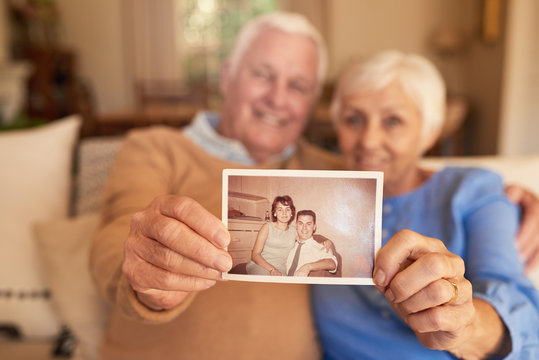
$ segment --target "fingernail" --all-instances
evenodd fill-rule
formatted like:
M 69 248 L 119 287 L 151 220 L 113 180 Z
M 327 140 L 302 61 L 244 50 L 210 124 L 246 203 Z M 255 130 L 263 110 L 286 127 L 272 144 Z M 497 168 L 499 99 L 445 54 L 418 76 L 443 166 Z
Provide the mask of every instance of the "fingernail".
M 391 289 L 388 289 L 385 294 L 386 299 L 391 302 L 393 302 L 395 299 L 395 297 Z
M 216 244 L 222 248 L 226 248 L 228 245 L 230 241 L 230 238 L 227 232 L 225 231 L 219 231 L 215 236 L 214 241 L 215 239 Z
M 232 265 L 231 257 L 223 254 L 219 254 L 216 258 L 214 262 L 214 266 L 219 270 L 223 272 L 227 272 L 231 269 Z
M 377 269 L 374 274 L 374 283 L 380 286 L 385 286 L 386 275 L 385 274 L 383 270 Z

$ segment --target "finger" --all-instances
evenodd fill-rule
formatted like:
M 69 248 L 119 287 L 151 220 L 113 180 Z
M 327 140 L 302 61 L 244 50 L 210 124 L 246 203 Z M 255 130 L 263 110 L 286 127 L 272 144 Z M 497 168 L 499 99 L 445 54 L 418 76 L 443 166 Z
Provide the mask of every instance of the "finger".
M 447 251 L 443 253 L 437 252 L 427 253 L 423 254 L 405 269 L 395 275 L 388 287 L 388 299 L 397 303 L 404 301 L 439 279 L 458 279 L 463 277 L 464 271 L 464 263 L 461 258 Z
M 508 185 L 506 188 L 506 194 L 510 201 L 520 206 L 523 210 L 523 218 L 517 236 L 517 240 L 520 246 L 528 244 L 534 244 L 537 240 L 537 233 L 539 229 L 539 199 L 532 193 L 517 185 Z
M 534 271 L 535 269 L 539 267 L 539 248 L 538 246 L 533 254 L 529 255 L 526 261 L 525 267 L 526 273 L 530 273 Z
M 186 257 L 176 252 L 154 240 L 139 236 L 132 242 L 126 243 L 126 247 L 131 246 L 134 253 L 140 258 L 164 270 L 175 273 L 215 280 L 221 279 L 221 271 L 205 266 Z
M 151 289 L 144 292 L 136 292 L 136 295 L 139 300 L 148 307 L 157 311 L 173 308 L 187 297 L 189 293 L 181 291 L 167 291 Z
M 172 218 L 164 216 L 154 216 L 148 223 L 149 225 L 140 230 L 144 236 L 157 241 L 166 247 L 191 260 L 207 267 L 223 272 L 229 271 L 232 266 L 232 260 L 229 254 L 225 251 L 216 247 L 199 234 L 194 231 L 183 223 Z
M 180 291 L 188 292 L 205 290 L 214 285 L 216 281 L 197 277 L 178 274 L 170 272 L 155 266 L 142 260 L 137 262 L 124 262 L 123 272 L 134 290 L 138 292 L 144 293 L 149 290 Z
M 422 253 L 429 252 L 437 252 L 446 251 L 444 244 L 440 241 L 436 239 L 425 237 L 417 233 L 410 230 L 401 230 L 394 235 L 379 251 L 376 257 L 375 266 L 373 274 L 374 282 L 380 286 L 386 286 L 399 271 L 403 265 L 408 261 L 417 259 Z
M 526 243 L 522 242 L 517 243 L 518 250 L 521 258 L 524 262 L 528 262 L 533 259 L 535 255 L 536 257 L 539 250 L 539 236 L 534 236 L 534 237 L 530 239 Z M 539 235 L 539 228 L 537 231 Z
M 505 193 L 508 199 L 515 204 L 518 204 L 523 196 L 524 196 L 524 189 L 514 184 L 510 184 L 505 187 Z
M 436 332 L 440 331 L 453 332 L 460 330 L 472 322 L 474 314 L 474 309 L 471 301 L 459 306 L 455 306 L 447 305 L 434 307 L 423 311 L 411 314 L 406 318 L 406 322 L 415 332 L 422 333 Z
M 457 287 L 457 292 L 448 280 L 444 279 L 440 279 L 430 284 L 426 287 L 406 300 L 396 305 L 399 309 L 398 313 L 406 315 L 419 312 L 437 306 L 457 306 L 462 304 L 472 298 L 472 287 L 468 280 L 462 281 L 450 280 L 454 281 Z M 453 302 L 451 302 L 455 295 L 456 296 Z
M 230 241 L 230 236 L 224 225 L 219 219 L 209 212 L 197 202 L 190 198 L 186 197 L 166 196 L 160 206 L 160 210 L 163 215 L 174 218 L 185 224 L 195 232 L 215 245 L 223 249 L 227 247 Z
M 402 313 L 409 314 L 416 313 L 427 309 L 433 307 L 445 304 L 452 300 L 452 299 L 455 294 L 455 289 L 449 282 L 442 279 L 433 282 L 406 300 L 398 304 L 398 306 Z
M 517 245 L 520 251 L 526 251 L 526 249 L 532 248 L 532 249 L 538 246 L 537 241 L 538 241 L 539 221 L 536 219 L 539 218 L 539 214 L 527 212 L 525 213 L 516 237 L 517 241 Z

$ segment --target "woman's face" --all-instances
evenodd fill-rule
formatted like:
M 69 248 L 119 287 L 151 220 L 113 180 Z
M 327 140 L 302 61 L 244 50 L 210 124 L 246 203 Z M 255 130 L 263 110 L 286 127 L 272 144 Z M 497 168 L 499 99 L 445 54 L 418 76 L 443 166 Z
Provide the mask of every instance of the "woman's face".
M 291 218 L 292 214 L 292 211 L 290 207 L 279 202 L 278 201 L 275 211 L 275 215 L 277 219 L 278 222 L 284 223 L 288 223 Z
M 421 138 L 422 126 L 421 114 L 416 104 L 404 91 L 399 83 L 395 81 L 378 91 L 358 91 L 349 96 L 343 98 L 341 111 L 337 123 L 337 132 L 340 149 L 345 158 L 346 164 L 350 170 L 379 171 L 384 171 L 384 196 L 394 196 L 413 189 L 417 186 L 418 174 L 417 162 L 422 152 Z

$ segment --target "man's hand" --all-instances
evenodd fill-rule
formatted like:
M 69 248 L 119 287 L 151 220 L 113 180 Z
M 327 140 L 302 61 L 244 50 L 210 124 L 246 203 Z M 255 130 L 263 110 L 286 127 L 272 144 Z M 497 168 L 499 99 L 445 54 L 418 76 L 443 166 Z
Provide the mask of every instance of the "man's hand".
M 311 264 L 306 264 L 304 265 L 294 272 L 293 276 L 305 277 L 309 276 L 309 274 L 311 271 Z
M 301 276 L 305 277 L 309 276 L 311 271 L 322 270 L 327 270 L 331 271 L 336 269 L 337 264 L 331 259 L 322 259 L 315 262 L 307 263 L 298 268 L 292 276 Z
M 277 269 L 273 268 L 270 272 L 270 275 L 273 276 L 283 276 L 283 274 Z
M 158 310 L 169 309 L 181 303 L 190 292 L 205 290 L 214 285 L 221 277 L 221 273 L 229 271 L 232 265 L 232 259 L 225 249 L 231 239 L 228 232 L 220 220 L 211 214 L 195 201 L 189 198 L 167 195 L 156 198 L 148 207 L 133 215 L 129 234 L 125 244 L 125 255 L 122 269 L 123 273 L 135 291 L 140 301 L 151 309 Z
M 526 189 L 516 185 L 508 185 L 506 188 L 506 194 L 510 200 L 521 207 L 523 215 L 521 225 L 516 237 L 517 247 L 525 264 L 526 272 L 530 272 L 539 265 L 539 199 L 537 195 Z
M 374 272 L 374 281 L 378 290 L 383 293 L 393 308 L 415 333 L 419 341 L 428 348 L 451 351 L 456 357 L 471 358 L 481 358 L 500 351 L 506 340 L 502 321 L 491 306 L 472 297 L 472 285 L 464 276 L 465 267 L 464 262 L 460 257 L 448 251 L 440 240 L 423 236 L 410 230 L 403 230 L 394 235 L 377 254 Z

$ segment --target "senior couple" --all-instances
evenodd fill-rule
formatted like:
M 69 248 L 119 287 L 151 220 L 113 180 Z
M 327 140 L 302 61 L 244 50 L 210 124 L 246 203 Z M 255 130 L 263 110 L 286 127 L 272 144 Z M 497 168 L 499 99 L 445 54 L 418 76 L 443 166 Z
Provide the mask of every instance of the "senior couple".
M 223 64 L 220 87 L 224 102 L 220 114 L 201 112 L 185 130 L 162 127 L 131 131 L 120 150 L 105 192 L 101 226 L 94 239 L 91 256 L 91 270 L 100 292 L 115 306 L 101 350 L 102 359 L 319 359 L 322 352 L 327 359 L 408 358 L 412 359 L 483 358 L 533 359 L 538 353 L 539 294 L 527 278 L 514 241 L 519 225 L 516 206 L 506 199 L 500 176 L 481 169 L 450 168 L 434 173 L 419 168 L 419 157 L 433 144 L 443 121 L 445 92 L 441 77 L 429 62 L 418 56 L 389 52 L 354 66 L 339 80 L 332 110 L 344 161 L 299 139 L 320 90 L 326 67 L 325 47 L 319 34 L 301 15 L 273 13 L 256 18 L 243 27 L 229 59 Z M 295 284 L 279 284 L 221 281 L 221 273 L 230 270 L 233 263 L 226 249 L 231 237 L 218 217 L 221 211 L 221 173 L 224 168 L 297 169 L 347 169 L 384 171 L 384 227 L 389 231 L 376 258 L 373 275 L 376 286 L 313 285 Z M 526 219 L 521 229 L 534 229 L 537 223 L 537 201 L 533 194 L 523 192 Z M 538 249 L 531 235 L 538 231 L 522 230 L 527 256 Z
M 337 270 L 338 262 L 331 249 L 331 245 L 318 243 L 313 237 L 316 227 L 316 213 L 311 210 L 301 210 L 296 213 L 295 206 L 291 197 L 287 195 L 275 197 L 272 206 L 272 222 L 262 225 L 258 232 L 252 252 L 251 260 L 246 267 L 247 273 L 251 275 L 292 276 L 308 276 L 312 271 L 327 270 L 334 274 Z M 295 228 L 292 224 L 296 216 Z

